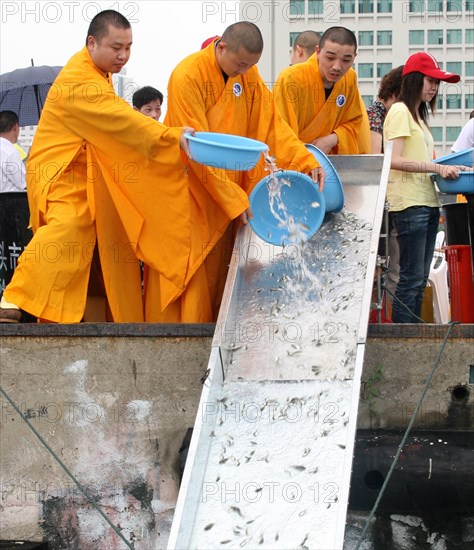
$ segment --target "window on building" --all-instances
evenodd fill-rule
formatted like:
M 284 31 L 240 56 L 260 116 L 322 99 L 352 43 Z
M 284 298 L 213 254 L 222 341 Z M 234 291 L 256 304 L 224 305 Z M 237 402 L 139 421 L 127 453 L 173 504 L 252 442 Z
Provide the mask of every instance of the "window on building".
M 465 40 L 466 44 L 474 44 L 474 29 L 466 29 L 465 32 Z
M 378 0 L 377 3 L 377 12 L 380 13 L 391 13 L 392 11 L 392 0 Z
M 290 15 L 297 16 L 303 16 L 305 13 L 305 0 L 290 0 Z
M 474 108 L 474 94 L 466 94 L 465 97 L 465 108 L 469 110 L 473 110 Z
M 392 31 L 377 31 L 377 45 L 382 46 L 387 46 L 392 45 Z
M 340 0 L 340 13 L 343 14 L 351 14 L 355 13 L 355 0 Z
M 462 12 L 462 1 L 464 0 L 448 0 L 446 3 L 446 8 L 448 12 Z
M 424 30 L 410 30 L 409 33 L 409 44 L 412 45 L 423 45 L 424 43 Z
M 428 12 L 443 12 L 443 0 L 428 0 L 427 8 Z
M 377 78 L 381 78 L 392 69 L 392 63 L 377 63 Z
M 324 0 L 308 0 L 308 14 L 311 15 L 323 15 L 324 9 Z
M 461 94 L 447 94 L 446 97 L 446 109 L 450 110 L 451 109 L 461 109 Z
M 462 29 L 448 29 L 447 32 L 447 44 L 462 44 Z
M 428 44 L 435 45 L 443 44 L 443 30 L 441 29 L 436 29 L 434 30 L 428 30 Z
M 359 63 L 357 72 L 359 78 L 373 78 L 374 74 L 374 67 L 372 63 Z
M 443 128 L 441 127 L 430 127 L 430 130 L 433 137 L 434 142 L 442 142 L 443 140 Z
M 374 44 L 374 32 L 372 31 L 359 31 L 358 36 L 358 45 L 361 46 L 373 46 Z
M 446 69 L 449 73 L 450 72 L 458 74 L 462 74 L 462 62 L 447 62 L 446 65 Z
M 424 4 L 424 0 L 413 0 L 409 1 L 409 12 L 413 14 L 419 14 L 424 12 L 424 8 L 425 8 Z
M 474 76 L 474 62 L 470 61 L 466 61 L 465 64 L 465 69 L 464 74 L 466 77 L 470 77 Z
M 290 32 L 289 36 L 290 42 L 290 47 L 292 47 L 297 37 L 300 33 L 301 32 Z
M 452 143 L 454 143 L 458 137 L 460 132 L 462 128 L 457 126 L 447 126 L 446 129 L 446 141 Z
M 474 0 L 465 0 L 465 10 L 468 11 L 474 11 Z
M 359 13 L 363 14 L 365 13 L 369 14 L 373 14 L 374 12 L 374 0 L 359 0 L 358 4 L 359 8 Z
M 443 109 L 444 102 L 443 101 L 443 97 L 442 95 L 438 95 L 437 100 L 437 109 L 438 111 Z
M 369 95 L 363 95 L 361 96 L 365 106 L 367 108 L 371 106 L 373 102 L 373 96 Z

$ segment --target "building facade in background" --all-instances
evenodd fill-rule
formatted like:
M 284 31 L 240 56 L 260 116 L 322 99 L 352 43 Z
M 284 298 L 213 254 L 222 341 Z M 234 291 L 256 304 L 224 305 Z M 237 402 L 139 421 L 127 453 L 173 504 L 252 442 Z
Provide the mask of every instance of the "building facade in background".
M 436 116 L 430 119 L 437 155 L 447 154 L 474 107 L 474 0 L 266 0 L 262 2 L 240 0 L 240 19 L 256 23 L 263 33 L 265 44 L 264 52 L 259 64 L 260 74 L 271 88 L 281 70 L 289 64 L 291 47 L 296 36 L 303 30 L 312 30 L 322 33 L 331 26 L 343 26 L 352 30 L 358 39 L 358 53 L 354 67 L 358 75 L 360 90 L 365 103 L 368 107 L 376 96 L 380 80 L 391 68 L 401 65 L 413 52 L 424 51 L 434 54 L 443 69 L 460 74 L 462 80 L 456 84 L 441 83 Z

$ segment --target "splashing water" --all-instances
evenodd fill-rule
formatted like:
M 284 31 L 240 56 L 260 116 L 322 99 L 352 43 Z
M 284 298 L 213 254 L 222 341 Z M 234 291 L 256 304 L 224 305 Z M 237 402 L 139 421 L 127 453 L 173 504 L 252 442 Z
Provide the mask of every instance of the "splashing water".
M 307 239 L 310 228 L 304 223 L 295 221 L 294 216 L 288 213 L 287 209 L 282 197 L 282 189 L 286 186 L 291 187 L 291 182 L 284 178 L 277 176 L 277 172 L 281 171 L 276 165 L 274 157 L 273 158 L 265 151 L 264 156 L 266 164 L 266 170 L 270 172 L 267 183 L 270 210 L 272 214 L 278 221 L 279 228 L 285 228 L 288 236 L 282 239 L 282 246 L 289 244 L 299 244 L 304 243 Z M 311 203 L 312 208 L 321 207 L 318 202 Z

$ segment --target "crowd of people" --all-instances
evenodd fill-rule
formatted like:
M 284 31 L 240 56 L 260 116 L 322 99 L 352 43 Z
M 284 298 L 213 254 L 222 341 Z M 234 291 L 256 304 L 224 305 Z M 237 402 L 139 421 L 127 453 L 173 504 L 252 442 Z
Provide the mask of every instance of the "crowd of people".
M 294 42 L 290 66 L 284 69 L 270 92 L 256 69 L 265 44 L 258 26 L 244 21 L 230 25 L 221 36 L 214 36 L 176 66 L 169 79 L 165 123 L 159 122 L 164 94 L 149 85 L 135 91 L 131 106 L 115 94 L 111 79 L 129 60 L 132 44 L 131 22 L 113 9 L 99 13 L 90 23 L 85 46 L 70 59 L 56 79 L 56 88 L 69 88 L 58 100 L 45 104 L 27 162 L 26 186 L 34 235 L 22 255 L 12 279 L 3 294 L 0 306 L 0 322 L 15 323 L 21 320 L 22 310 L 45 322 L 72 323 L 83 321 L 87 298 L 92 287 L 106 298 L 106 319 L 115 322 L 213 322 L 217 317 L 236 229 L 250 217 L 249 194 L 265 173 L 264 158 L 250 171 L 227 171 L 198 164 L 191 159 L 185 134 L 206 131 L 240 135 L 265 142 L 278 167 L 307 173 L 322 190 L 326 173 L 304 144 L 312 143 L 327 154 L 355 154 L 382 153 L 384 142 L 394 142 L 388 194 L 400 253 L 400 279 L 394 295 L 409 309 L 394 309 L 394 322 L 417 322 L 421 292 L 426 284 L 428 259 L 434 248 L 433 232 L 439 211 L 436 192 L 427 174 L 439 170 L 445 178 L 455 178 L 463 167 L 450 167 L 433 164 L 433 142 L 427 126 L 428 106 L 434 107 L 439 81 L 457 82 L 460 76 L 442 71 L 433 57 L 423 52 L 410 56 L 405 65 L 390 72 L 382 81 L 377 102 L 367 113 L 359 91 L 353 64 L 358 51 L 355 33 L 343 27 L 331 27 L 321 35 L 307 30 Z M 18 137 L 18 118 L 3 112 L 0 116 L 2 159 L 14 154 L 12 147 Z M 24 189 L 25 173 L 18 171 L 16 184 L 2 174 L 2 184 Z M 88 85 L 87 101 L 82 90 Z

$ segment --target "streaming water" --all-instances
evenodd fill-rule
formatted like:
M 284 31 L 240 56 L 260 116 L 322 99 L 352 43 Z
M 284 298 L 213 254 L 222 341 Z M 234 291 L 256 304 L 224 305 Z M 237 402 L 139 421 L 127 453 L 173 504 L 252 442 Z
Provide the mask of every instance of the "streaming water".
M 255 252 L 255 257 L 248 260 L 249 267 L 238 298 L 239 307 L 237 317 L 228 319 L 224 334 L 229 336 L 223 344 L 231 349 L 230 363 L 228 375 L 232 378 L 240 375 L 237 365 L 246 365 L 247 375 L 259 379 L 287 379 L 314 378 L 326 380 L 344 380 L 352 376 L 358 324 L 366 280 L 367 260 L 370 246 L 371 226 L 350 212 L 344 210 L 338 214 L 328 213 L 319 231 L 307 242 L 269 250 L 269 256 L 263 260 L 263 248 Z M 273 250 L 279 250 L 279 254 L 271 257 Z
M 277 175 L 281 171 L 277 166 L 274 159 L 265 151 L 264 156 L 266 164 L 266 170 L 270 173 L 268 177 L 267 184 L 269 199 L 269 204 L 271 213 L 278 222 L 279 227 L 285 229 L 286 236 L 282 238 L 282 245 L 293 243 L 302 243 L 307 240 L 310 227 L 302 221 L 296 221 L 294 215 L 288 213 L 287 207 L 282 196 L 282 191 L 285 186 L 291 187 L 291 183 L 287 178 Z M 319 202 L 313 201 L 310 208 L 320 208 Z

